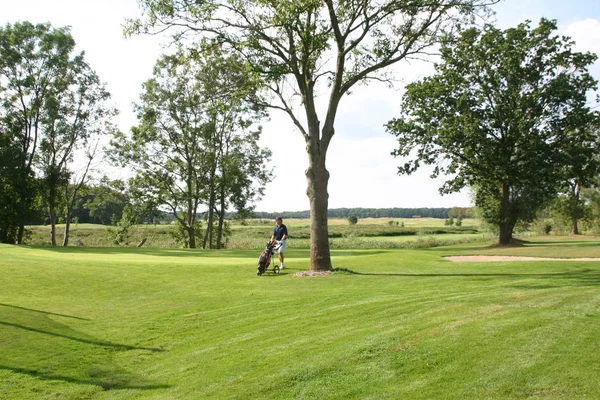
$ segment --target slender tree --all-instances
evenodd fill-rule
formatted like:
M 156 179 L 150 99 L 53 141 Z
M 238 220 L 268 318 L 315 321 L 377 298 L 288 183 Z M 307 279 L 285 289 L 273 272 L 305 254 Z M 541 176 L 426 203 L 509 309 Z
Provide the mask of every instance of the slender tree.
M 86 162 L 82 169 L 77 173 L 69 173 L 70 179 L 68 183 L 63 188 L 64 207 L 65 225 L 62 246 L 67 247 L 69 242 L 71 222 L 75 208 L 82 196 L 82 190 L 88 180 L 90 171 L 93 163 L 98 153 L 99 140 L 96 140 L 89 145 L 85 152 L 85 156 Z
M 533 221 L 538 210 L 557 194 L 565 177 L 564 171 L 584 171 L 591 155 L 598 151 L 598 139 L 589 133 L 588 127 L 596 117 L 589 109 L 587 95 L 596 88 L 596 82 L 586 70 L 597 59 L 594 54 L 572 52 L 572 42 L 567 38 L 554 35 L 556 22 L 542 19 L 538 27 L 532 29 L 529 22 L 504 31 L 488 25 L 482 30 L 473 28 L 465 31 L 452 43 L 442 46 L 442 62 L 436 65 L 436 74 L 419 82 L 408 85 L 403 101 L 401 116 L 388 124 L 388 130 L 398 138 L 399 147 L 393 154 L 410 158 L 399 170 L 399 174 L 410 174 L 423 164 L 435 165 L 433 177 L 446 173 L 452 177 L 440 188 L 440 193 L 451 193 L 469 185 L 475 192 L 475 201 L 485 219 L 500 228 L 499 244 L 507 244 L 511 241 L 514 227 L 518 221 Z
M 326 167 L 326 154 L 335 131 L 335 121 L 341 99 L 356 85 L 372 79 L 387 80 L 392 65 L 402 60 L 422 56 L 439 40 L 441 35 L 499 0 L 418 0 L 414 1 L 392 0 L 316 0 L 246 1 L 234 0 L 216 1 L 168 0 L 161 1 L 140 0 L 146 14 L 144 20 L 130 21 L 128 33 L 161 32 L 168 28 L 175 28 L 175 39 L 179 39 L 191 35 L 209 36 L 221 42 L 225 50 L 240 53 L 254 72 L 260 73 L 274 98 L 266 105 L 286 112 L 305 139 L 308 162 L 306 173 L 311 223 L 311 270 L 331 270 L 327 220 L 329 172 Z M 318 109 L 317 102 L 320 92 L 330 100 L 323 110 Z M 294 99 L 299 99 L 303 111 L 302 116 L 295 106 Z

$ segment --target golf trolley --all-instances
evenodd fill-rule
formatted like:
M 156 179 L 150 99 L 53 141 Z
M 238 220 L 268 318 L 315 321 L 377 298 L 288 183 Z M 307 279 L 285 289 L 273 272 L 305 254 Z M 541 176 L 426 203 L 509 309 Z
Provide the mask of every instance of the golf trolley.
M 260 276 L 268 270 L 272 257 L 275 251 L 278 250 L 281 244 L 274 242 L 268 241 L 265 249 L 263 250 L 258 259 L 258 264 L 257 275 Z M 274 274 L 279 274 L 280 270 L 278 265 L 273 264 L 273 270 Z

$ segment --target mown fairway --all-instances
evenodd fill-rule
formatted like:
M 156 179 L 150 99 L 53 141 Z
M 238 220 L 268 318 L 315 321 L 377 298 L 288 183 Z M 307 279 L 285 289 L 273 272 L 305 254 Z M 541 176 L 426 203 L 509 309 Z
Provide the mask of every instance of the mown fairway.
M 555 399 L 600 398 L 600 262 L 553 261 L 547 262 L 452 263 L 441 256 L 453 254 L 514 254 L 532 256 L 600 257 L 597 239 L 539 242 L 520 247 L 501 249 L 476 244 L 427 250 L 333 250 L 334 267 L 352 270 L 319 277 L 295 277 L 293 273 L 307 269 L 309 250 L 290 249 L 285 269 L 280 276 L 255 276 L 255 262 L 260 250 L 208 251 L 102 248 L 31 248 L 0 245 L 0 399 L 120 399 L 141 398 L 164 399 L 259 399 Z

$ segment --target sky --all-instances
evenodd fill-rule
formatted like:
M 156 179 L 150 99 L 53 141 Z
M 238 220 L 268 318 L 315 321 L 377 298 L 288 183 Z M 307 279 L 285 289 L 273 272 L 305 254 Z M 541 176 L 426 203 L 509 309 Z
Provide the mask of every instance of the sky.
M 471 197 L 468 191 L 442 196 L 437 191 L 446 179 L 442 178 L 430 179 L 431 169 L 422 169 L 409 176 L 400 176 L 395 172 L 402 161 L 390 156 L 396 145 L 396 139 L 385 131 L 384 124 L 398 115 L 404 84 L 422 78 L 433 71 L 432 64 L 421 62 L 400 62 L 395 68 L 398 85 L 392 90 L 378 83 L 359 87 L 342 99 L 335 126 L 336 132 L 328 151 L 327 166 L 330 173 L 329 188 L 329 208 L 376 208 L 467 207 L 471 205 Z M 136 122 L 132 105 L 139 97 L 143 82 L 151 77 L 154 63 L 163 52 L 168 51 L 166 37 L 147 36 L 123 37 L 123 26 L 126 19 L 140 16 L 137 0 L 0 0 L 0 25 L 26 20 L 35 23 L 50 22 L 54 27 L 69 26 L 79 49 L 85 51 L 86 59 L 106 85 L 120 114 L 115 121 L 122 132 L 127 132 Z M 304 171 L 308 164 L 304 140 L 287 115 L 274 111 L 268 121 L 264 121 L 261 144 L 273 150 L 272 166 L 274 173 L 267 185 L 265 195 L 256 205 L 256 211 L 275 212 L 309 210 Z M 600 53 L 600 0 L 506 0 L 494 6 L 496 27 L 505 29 L 529 19 L 535 24 L 543 17 L 557 20 L 560 33 L 569 36 L 576 41 L 575 50 Z M 108 171 L 113 179 L 126 178 L 129 172 L 102 166 L 98 172 Z M 594 76 L 600 81 L 600 60 L 590 69 Z

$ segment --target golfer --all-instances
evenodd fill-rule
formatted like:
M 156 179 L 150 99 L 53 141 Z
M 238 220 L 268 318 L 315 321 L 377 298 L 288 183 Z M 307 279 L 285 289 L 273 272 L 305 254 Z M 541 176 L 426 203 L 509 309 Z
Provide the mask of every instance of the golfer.
M 284 253 L 286 244 L 287 234 L 288 236 L 287 227 L 283 223 L 282 218 L 278 215 L 275 219 L 276 224 L 271 240 L 271 242 L 275 241 L 279 246 L 274 250 L 278 253 L 278 257 L 280 261 L 280 270 L 284 268 Z

